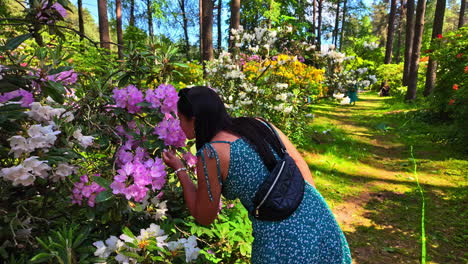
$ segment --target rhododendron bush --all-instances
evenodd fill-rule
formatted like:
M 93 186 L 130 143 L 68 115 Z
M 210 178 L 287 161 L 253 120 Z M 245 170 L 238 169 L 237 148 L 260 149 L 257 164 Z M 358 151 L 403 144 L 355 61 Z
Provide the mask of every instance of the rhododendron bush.
M 233 30 L 231 37 L 235 43 L 236 50 L 232 52 L 222 52 L 217 59 L 207 64 L 208 83 L 219 92 L 231 113 L 235 116 L 261 116 L 275 123 L 298 143 L 302 135 L 303 124 L 308 121 L 309 104 L 323 93 L 322 80 L 324 71 L 304 63 L 304 56 L 313 57 L 315 47 L 306 43 L 295 44 L 291 42 L 287 45 L 278 41 L 288 33 L 288 28 L 269 29 L 263 28 L 257 28 L 252 32 L 245 32 L 242 27 L 238 30 Z M 297 47 L 293 50 L 288 50 L 286 46 Z
M 186 138 L 176 118 L 177 90 L 169 83 L 153 83 L 138 87 L 131 84 L 119 88 L 118 83 L 119 74 L 89 80 L 89 73 L 79 73 L 64 58 L 71 56 L 56 42 L 50 42 L 56 48 L 36 47 L 32 55 L 24 51 L 25 44 L 9 49 L 4 47 L 0 59 L 0 105 L 1 157 L 0 180 L 2 200 L 2 221 L 10 223 L 9 228 L 0 230 L 1 241 L 0 252 L 4 258 L 17 251 L 37 251 L 40 244 L 45 251 L 37 255 L 33 260 L 38 261 L 50 259 L 54 256 L 47 241 L 40 238 L 63 223 L 75 222 L 93 230 L 80 238 L 87 241 L 81 250 L 87 251 L 89 256 L 80 258 L 85 264 L 90 255 L 96 257 L 95 261 L 110 260 L 120 262 L 157 260 L 163 262 L 170 262 L 179 258 L 189 262 L 196 260 L 200 250 L 197 246 L 196 236 L 174 230 L 174 219 L 184 219 L 189 215 L 183 204 L 181 189 L 177 184 L 172 171 L 167 170 L 161 159 L 162 152 L 169 148 L 176 148 L 188 161 L 187 167 L 194 168 L 194 157 L 189 150 L 192 144 L 186 145 Z M 141 219 L 131 229 L 142 228 L 141 235 L 132 238 L 130 229 L 111 247 L 108 242 L 105 252 L 100 241 L 121 234 L 124 224 L 130 225 L 133 219 Z M 61 10 L 57 1 L 51 6 L 56 10 Z M 162 228 L 155 224 L 149 225 L 153 221 L 164 224 Z M 162 241 L 159 237 L 163 233 L 167 234 Z

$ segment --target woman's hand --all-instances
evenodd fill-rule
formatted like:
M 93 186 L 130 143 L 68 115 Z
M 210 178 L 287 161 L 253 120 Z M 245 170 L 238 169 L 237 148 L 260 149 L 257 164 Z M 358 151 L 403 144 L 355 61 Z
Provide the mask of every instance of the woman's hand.
M 166 150 L 165 152 L 164 150 L 162 157 L 165 164 L 175 170 L 176 170 L 185 166 L 184 165 L 182 161 L 177 157 L 174 150 Z

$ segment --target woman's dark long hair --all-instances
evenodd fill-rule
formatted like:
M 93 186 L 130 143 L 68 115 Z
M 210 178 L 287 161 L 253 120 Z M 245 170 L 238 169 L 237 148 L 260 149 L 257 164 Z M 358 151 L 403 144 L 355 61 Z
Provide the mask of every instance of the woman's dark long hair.
M 271 172 L 277 162 L 272 149 L 281 156 L 281 148 L 273 133 L 260 121 L 254 118 L 245 117 L 235 118 L 231 118 L 227 112 L 223 102 L 216 92 L 210 88 L 203 86 L 197 86 L 190 88 L 185 88 L 179 91 L 178 112 L 189 119 L 195 118 L 195 127 L 196 147 L 198 151 L 205 143 L 210 142 L 217 133 L 223 130 L 237 135 L 246 139 L 251 146 L 255 149 L 262 159 L 264 163 Z

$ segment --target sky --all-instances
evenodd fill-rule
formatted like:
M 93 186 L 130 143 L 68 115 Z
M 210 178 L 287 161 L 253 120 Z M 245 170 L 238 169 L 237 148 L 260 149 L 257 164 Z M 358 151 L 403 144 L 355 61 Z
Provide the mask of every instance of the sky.
M 99 0 L 82 0 L 83 6 L 85 8 L 89 10 L 94 19 L 96 24 L 98 23 L 98 14 L 97 1 Z M 167 30 L 171 31 L 171 30 L 175 29 L 172 27 L 168 27 L 164 28 L 155 28 L 154 32 L 164 32 Z M 190 43 L 193 43 L 192 44 L 197 41 L 196 36 L 198 34 L 191 34 L 189 33 L 190 38 Z M 371 6 L 371 5 L 374 0 L 362 0 L 367 6 Z M 226 14 L 230 11 L 226 9 L 223 9 L 223 16 L 221 17 L 225 17 L 229 15 L 230 14 Z M 227 24 L 223 24 L 223 28 L 225 28 L 226 30 L 223 29 L 223 32 L 226 32 L 228 25 Z M 215 34 L 216 30 L 214 27 L 214 32 Z M 169 32 L 167 33 L 171 33 L 173 32 Z M 154 26 L 157 27 L 157 25 Z M 124 23 L 125 25 L 125 20 Z

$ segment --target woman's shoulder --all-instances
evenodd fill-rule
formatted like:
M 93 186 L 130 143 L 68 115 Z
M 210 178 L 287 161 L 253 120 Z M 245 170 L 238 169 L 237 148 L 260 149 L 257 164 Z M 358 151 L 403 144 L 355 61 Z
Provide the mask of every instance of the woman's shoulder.
M 240 136 L 226 131 L 220 131 L 219 133 L 214 136 L 210 142 L 215 144 L 218 143 L 230 143 L 234 142 L 240 138 L 241 138 Z

